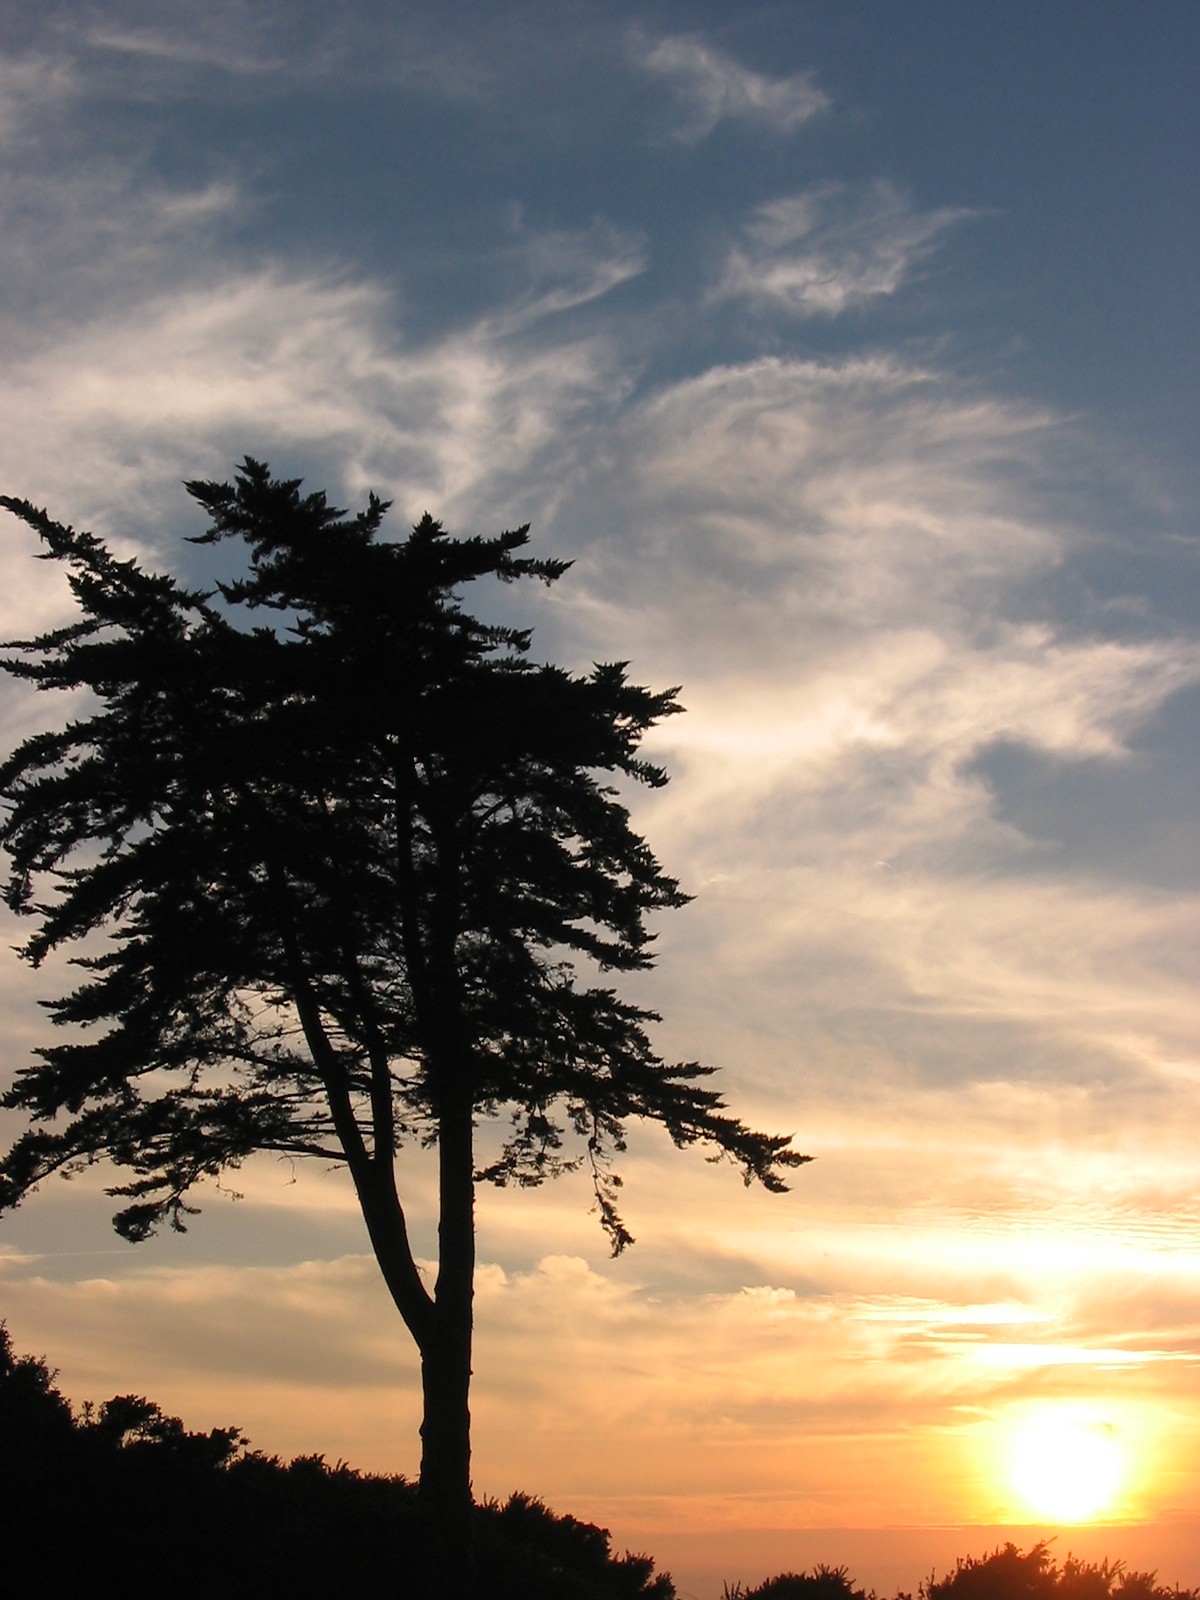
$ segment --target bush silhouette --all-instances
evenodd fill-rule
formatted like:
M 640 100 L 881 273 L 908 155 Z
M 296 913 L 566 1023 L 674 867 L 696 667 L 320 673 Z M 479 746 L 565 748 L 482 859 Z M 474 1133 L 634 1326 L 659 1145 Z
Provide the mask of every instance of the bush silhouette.
M 869 1600 L 863 1589 L 854 1588 L 845 1567 L 830 1567 L 823 1564 L 817 1566 L 812 1572 L 780 1574 L 749 1590 L 737 1585 L 732 1588 L 725 1586 L 725 1600 Z
M 1069 1555 L 1060 1569 L 1051 1557 L 1047 1542 L 1040 1542 L 1024 1553 L 1010 1542 L 983 1557 L 960 1559 L 954 1572 L 921 1586 L 921 1600 L 1200 1600 L 1200 1591 L 1156 1585 L 1156 1573 L 1126 1571 L 1122 1562 L 1085 1563 Z
M 9 1332 L 0 1323 L 0 1500 L 5 1522 L 4 1567 L 7 1593 L 67 1593 L 107 1575 L 125 1600 L 168 1594 L 177 1600 L 223 1592 L 257 1598 L 350 1595 L 370 1585 L 402 1600 L 442 1600 L 444 1586 L 416 1486 L 401 1477 L 365 1474 L 313 1454 L 287 1462 L 250 1449 L 236 1427 L 194 1432 L 141 1396 L 123 1395 L 75 1414 L 43 1360 L 14 1356 Z M 571 1517 L 557 1517 L 539 1501 L 519 1494 L 476 1508 L 479 1594 L 485 1600 L 674 1600 L 675 1589 L 646 1556 L 613 1556 L 607 1531 Z

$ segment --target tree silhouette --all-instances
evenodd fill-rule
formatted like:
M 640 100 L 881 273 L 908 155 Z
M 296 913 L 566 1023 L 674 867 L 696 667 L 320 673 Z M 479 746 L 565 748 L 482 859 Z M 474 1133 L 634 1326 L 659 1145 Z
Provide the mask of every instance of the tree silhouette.
M 658 1121 L 678 1146 L 707 1141 L 772 1191 L 803 1157 L 728 1115 L 701 1065 L 663 1063 L 645 1032 L 654 1015 L 577 976 L 575 962 L 620 974 L 651 964 L 646 915 L 686 899 L 630 824 L 611 781 L 663 784 L 664 773 L 637 755 L 645 731 L 679 709 L 674 694 L 632 685 L 620 663 L 579 676 L 528 660 L 529 632 L 479 621 L 461 607 L 462 587 L 485 578 L 557 580 L 568 563 L 522 556 L 528 529 L 456 541 L 427 515 L 402 543 L 377 537 L 387 506 L 375 497 L 353 518 L 247 458 L 232 484 L 188 483 L 212 526 L 196 543 L 242 540 L 244 575 L 202 593 L 114 557 L 97 537 L 62 526 L 23 500 L 0 501 L 41 535 L 47 557 L 65 564 L 80 616 L 72 625 L 14 645 L 5 670 L 46 690 L 85 691 L 84 710 L 62 728 L 28 738 L 0 769 L 10 907 L 35 921 L 22 953 L 36 966 L 54 949 L 73 946 L 83 981 L 48 1007 L 67 1035 L 21 1072 L 3 1101 L 32 1122 L 0 1166 L 0 1207 L 14 1205 L 44 1178 L 105 1157 L 128 1172 L 116 1230 L 136 1242 L 164 1221 L 183 1229 L 191 1189 L 261 1150 L 316 1158 L 348 1168 L 384 1281 L 420 1352 L 423 1380 L 421 1492 L 451 1548 L 470 1543 L 469 1411 L 476 1183 L 536 1183 L 582 1161 L 590 1165 L 601 1222 L 617 1252 L 629 1242 L 611 1164 L 631 1117 Z M 411 1254 L 396 1155 L 410 1141 L 438 1148 L 438 1268 L 430 1289 Z M 479 1171 L 473 1143 L 478 1118 L 509 1119 L 500 1155 Z

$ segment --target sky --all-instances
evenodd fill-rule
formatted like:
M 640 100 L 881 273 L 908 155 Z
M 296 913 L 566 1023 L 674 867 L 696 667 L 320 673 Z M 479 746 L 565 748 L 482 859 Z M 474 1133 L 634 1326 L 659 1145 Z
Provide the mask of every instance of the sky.
M 7 3 L 0 8 L 0 487 L 192 581 L 210 572 L 182 479 L 227 477 L 247 453 L 356 507 L 372 489 L 391 499 L 397 537 L 427 509 L 461 534 L 532 523 L 534 552 L 575 562 L 556 589 L 518 597 L 540 660 L 630 660 L 636 682 L 680 686 L 686 711 L 651 738 L 673 781 L 634 802 L 636 825 L 695 900 L 658 923 L 658 964 L 629 993 L 662 1013 L 660 1053 L 714 1064 L 733 1110 L 815 1158 L 778 1197 L 640 1130 L 623 1166 L 633 1249 L 611 1261 L 582 1176 L 535 1192 L 480 1194 L 474 1415 L 476 1491 L 528 1490 L 655 1555 L 693 1599 L 822 1559 L 884 1588 L 1065 1521 L 1055 1549 L 1123 1557 L 1172 1581 L 1200 1583 L 1200 1209 L 1197 1197 L 1200 680 L 1196 422 L 1200 12 L 1191 1 L 791 0 L 732 9 L 700 0 L 499 3 Z M 189 1233 L 130 1248 L 111 1233 L 103 1172 L 48 1186 L 0 1225 L 0 1316 L 76 1400 L 144 1392 L 197 1428 L 236 1422 L 260 1448 L 412 1474 L 418 1465 L 416 1357 L 378 1279 L 351 1196 L 336 1176 L 260 1160 L 206 1200 Z M 8 638 L 66 617 L 62 584 L 8 517 L 0 528 L 0 629 Z M 35 1001 L 54 978 L 0 966 L 9 1074 L 45 1035 Z M 419 1253 L 434 1254 L 431 1172 L 403 1168 Z M 9 747 L 54 711 L 7 684 L 0 705 Z M 1029 1453 L 1083 1484 L 1083 1500 L 1053 1503 Z

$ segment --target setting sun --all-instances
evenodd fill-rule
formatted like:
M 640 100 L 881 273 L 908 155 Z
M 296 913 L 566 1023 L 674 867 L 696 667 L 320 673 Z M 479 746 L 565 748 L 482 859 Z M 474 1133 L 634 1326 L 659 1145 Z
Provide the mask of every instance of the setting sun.
M 1126 1462 L 1114 1424 L 1057 1407 L 1046 1407 L 1024 1417 L 1012 1434 L 1008 1463 L 1012 1486 L 1026 1506 L 1041 1519 L 1067 1523 L 1085 1522 L 1104 1514 L 1112 1505 L 1123 1483 Z

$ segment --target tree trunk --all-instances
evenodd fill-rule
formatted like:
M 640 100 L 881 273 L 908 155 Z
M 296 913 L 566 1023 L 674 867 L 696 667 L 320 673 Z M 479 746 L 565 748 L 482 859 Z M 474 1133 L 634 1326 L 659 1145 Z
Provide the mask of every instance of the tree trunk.
M 461 1341 L 432 1349 L 422 1357 L 424 1418 L 421 1429 L 422 1455 L 419 1490 L 434 1548 L 437 1592 L 448 1600 L 473 1600 L 473 1501 L 471 1489 L 468 1395 L 469 1379 L 469 1335 L 465 1357 Z
M 449 1600 L 473 1600 L 473 1507 L 470 1471 L 470 1425 L 469 1400 L 473 1322 L 474 1228 L 473 1116 L 469 1094 L 446 1096 L 439 1117 L 439 1261 L 432 1334 L 421 1347 L 424 1409 L 420 1493 L 437 1544 L 442 1593 Z

